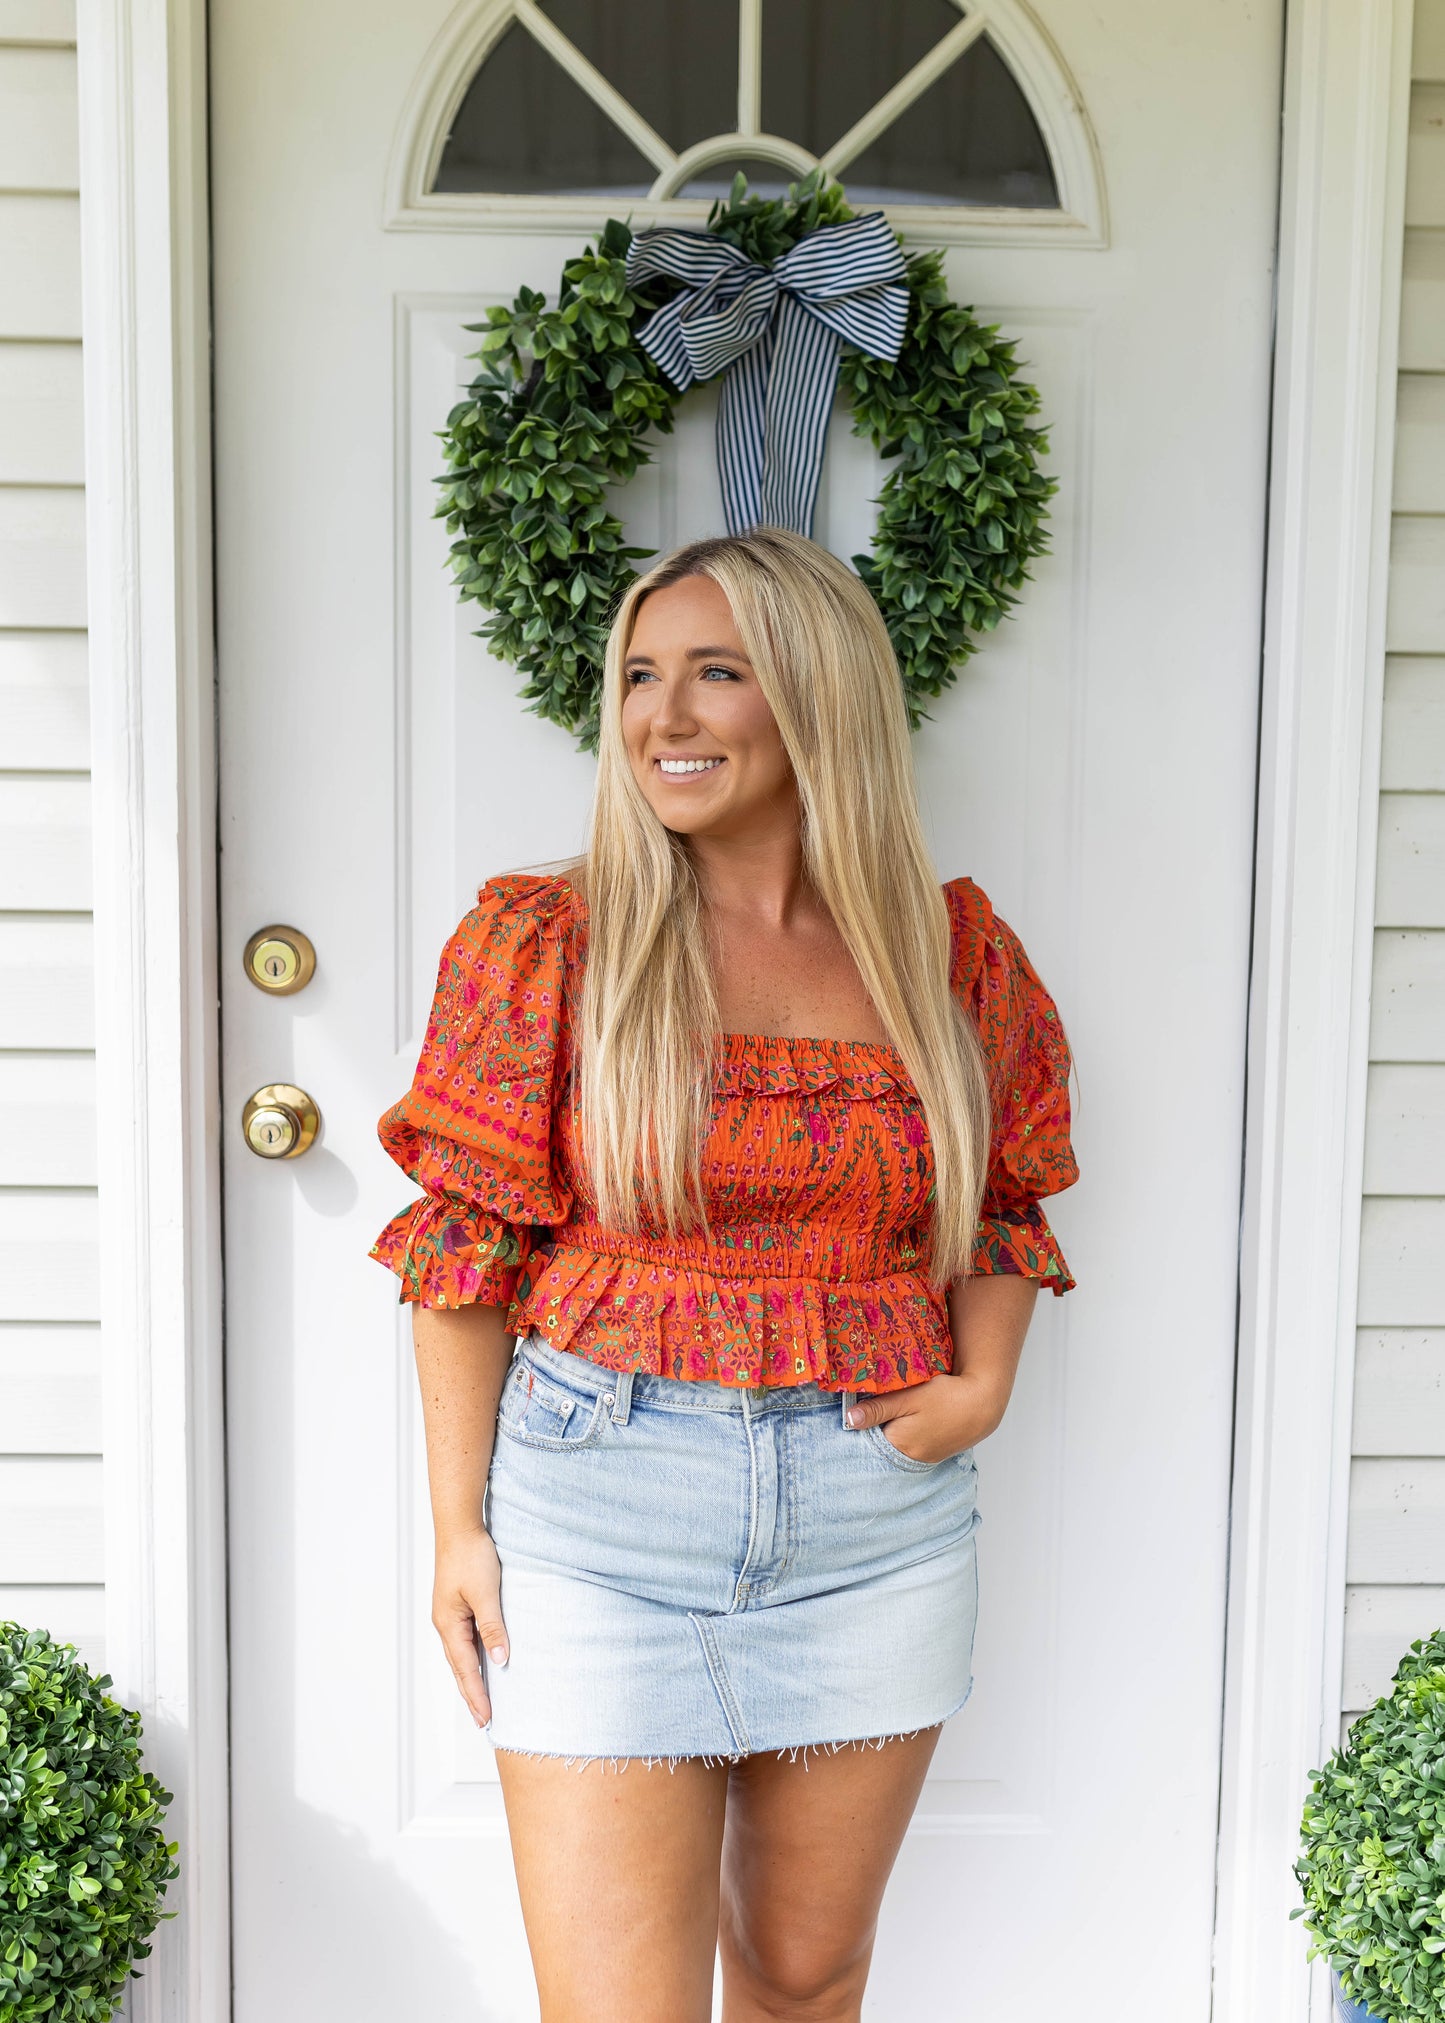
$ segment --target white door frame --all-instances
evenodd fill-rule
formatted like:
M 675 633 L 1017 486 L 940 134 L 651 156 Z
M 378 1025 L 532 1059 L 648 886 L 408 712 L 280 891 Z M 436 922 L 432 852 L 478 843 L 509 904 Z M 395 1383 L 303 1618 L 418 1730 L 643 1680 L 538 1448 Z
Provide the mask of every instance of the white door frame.
M 146 2023 L 224 2023 L 230 2012 L 204 0 L 79 0 L 91 684 L 94 779 L 108 1647 L 117 1692 L 143 1713 L 151 1762 L 174 1792 L 182 1878 L 129 2012 Z M 1330 1746 L 1340 1711 L 1343 1581 L 1411 0 L 1289 0 L 1214 2023 L 1302 2023 L 1311 2012 L 1290 1873 L 1307 1768 Z
M 1288 0 L 1213 2023 L 1294 2023 L 1330 2013 L 1322 1969 L 1307 1996 L 1292 1869 L 1308 1772 L 1339 1742 L 1345 1564 L 1413 0 Z
M 94 826 L 96 964 L 107 1659 L 119 1698 L 142 1712 L 149 1761 L 174 1796 L 169 1825 L 182 1868 L 144 1977 L 131 1984 L 129 2014 L 148 2023 L 222 2023 L 231 2016 L 217 988 L 215 758 L 212 643 L 205 0 L 79 0 L 78 19 L 89 629 Z

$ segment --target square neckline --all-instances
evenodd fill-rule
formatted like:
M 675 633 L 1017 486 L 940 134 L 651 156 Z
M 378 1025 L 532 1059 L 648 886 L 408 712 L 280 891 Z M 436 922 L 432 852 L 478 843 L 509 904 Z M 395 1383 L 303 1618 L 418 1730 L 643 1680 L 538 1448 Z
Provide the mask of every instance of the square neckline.
M 718 1035 L 726 1048 L 744 1051 L 749 1049 L 788 1048 L 814 1049 L 821 1051 L 860 1053 L 886 1057 L 894 1061 L 901 1061 L 901 1055 L 890 1043 L 843 1039 L 826 1036 L 777 1034 L 725 1031 Z

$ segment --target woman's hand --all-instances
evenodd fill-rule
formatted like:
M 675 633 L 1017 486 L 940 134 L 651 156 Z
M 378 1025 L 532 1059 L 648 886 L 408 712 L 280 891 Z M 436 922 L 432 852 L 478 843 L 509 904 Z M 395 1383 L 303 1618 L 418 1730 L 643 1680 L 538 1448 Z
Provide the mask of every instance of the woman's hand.
M 500 1564 L 490 1534 L 481 1527 L 437 1541 L 432 1619 L 463 1697 L 477 1724 L 484 1727 L 492 1716 L 479 1659 L 479 1649 L 485 1649 L 491 1663 L 502 1666 L 507 1662 L 508 1644 L 500 1606 Z
M 969 1447 L 997 1429 L 1008 1405 L 1020 1356 L 1039 1289 L 1039 1282 L 1011 1274 L 966 1276 L 949 1288 L 948 1305 L 954 1348 L 954 1371 L 903 1389 L 858 1398 L 848 1413 L 849 1426 L 880 1426 L 900 1452 L 919 1462 L 938 1462 Z
M 846 1414 L 849 1427 L 882 1426 L 885 1437 L 905 1455 L 919 1462 L 939 1462 L 974 1445 L 997 1428 L 1007 1403 L 1007 1390 L 1000 1396 L 999 1385 L 975 1373 L 942 1374 L 917 1385 L 857 1398 Z

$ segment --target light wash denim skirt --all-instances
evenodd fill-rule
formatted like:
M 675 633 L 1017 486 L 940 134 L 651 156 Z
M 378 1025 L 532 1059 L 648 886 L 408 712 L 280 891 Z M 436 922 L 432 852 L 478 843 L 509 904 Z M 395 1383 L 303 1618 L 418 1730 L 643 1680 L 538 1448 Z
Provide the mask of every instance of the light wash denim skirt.
M 487 1519 L 502 1565 L 501 1602 L 511 1653 L 505 1667 L 483 1661 L 493 1712 L 488 1734 L 499 1749 L 579 1760 L 713 1758 L 875 1741 L 937 1725 L 968 1699 L 976 1608 L 976 1470 L 971 1450 L 932 1465 L 905 1457 L 879 1429 L 848 1430 L 842 1417 L 852 1395 L 807 1386 L 751 1389 L 611 1371 L 533 1338 L 520 1343 L 503 1391 L 487 1495 Z

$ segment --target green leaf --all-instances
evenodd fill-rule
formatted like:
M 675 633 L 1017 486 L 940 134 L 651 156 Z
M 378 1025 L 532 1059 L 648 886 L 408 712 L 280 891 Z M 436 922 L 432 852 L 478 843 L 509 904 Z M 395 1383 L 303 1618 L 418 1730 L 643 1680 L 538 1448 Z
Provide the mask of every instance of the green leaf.
M 17 2023 L 106 2023 L 115 2010 L 135 1962 L 145 1957 L 167 1884 L 176 1875 L 175 1850 L 160 1830 L 170 1796 L 142 1764 L 139 1718 L 104 1692 L 110 1677 L 92 1675 L 71 1648 L 11 1622 L 0 1624 L 0 1948 L 0 2015 Z

